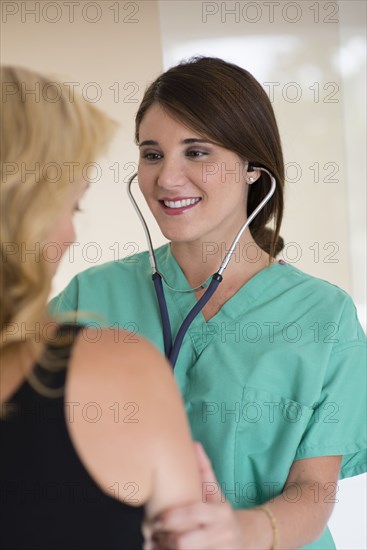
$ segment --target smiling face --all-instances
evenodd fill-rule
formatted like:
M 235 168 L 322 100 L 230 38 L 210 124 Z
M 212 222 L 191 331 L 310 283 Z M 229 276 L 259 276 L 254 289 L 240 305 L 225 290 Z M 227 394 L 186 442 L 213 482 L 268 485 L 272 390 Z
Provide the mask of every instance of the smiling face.
M 158 104 L 153 104 L 143 117 L 139 130 L 139 142 L 140 156 L 138 172 L 139 186 L 164 236 L 173 242 L 213 242 L 218 243 L 231 241 L 246 219 L 246 203 L 248 187 L 246 183 L 246 163 L 234 153 L 214 143 L 185 126 L 172 117 Z

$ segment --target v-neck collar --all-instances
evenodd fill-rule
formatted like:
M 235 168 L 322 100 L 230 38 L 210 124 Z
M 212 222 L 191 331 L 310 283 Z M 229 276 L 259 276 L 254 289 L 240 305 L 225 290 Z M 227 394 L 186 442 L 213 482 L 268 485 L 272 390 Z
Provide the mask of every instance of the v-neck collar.
M 268 286 L 272 285 L 277 279 L 285 274 L 285 265 L 281 263 L 274 263 L 258 272 L 239 289 L 221 308 L 208 322 L 205 319 L 201 311 L 190 325 L 189 331 L 196 331 L 204 323 L 220 323 L 224 322 L 229 323 L 234 321 L 243 315 L 253 302 L 263 294 Z M 190 286 L 182 270 L 171 252 L 170 243 L 164 245 L 156 250 L 156 256 L 159 269 L 172 287 L 182 290 L 189 290 Z M 163 283 L 165 294 L 168 300 L 173 302 L 180 311 L 182 319 L 188 314 L 190 310 L 197 302 L 194 292 L 181 292 L 173 291 Z

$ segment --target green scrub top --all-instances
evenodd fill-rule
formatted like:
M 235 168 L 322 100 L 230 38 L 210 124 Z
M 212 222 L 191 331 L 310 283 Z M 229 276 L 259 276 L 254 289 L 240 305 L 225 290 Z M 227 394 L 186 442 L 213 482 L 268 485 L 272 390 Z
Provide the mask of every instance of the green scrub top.
M 366 471 L 366 353 L 365 336 L 357 318 L 354 305 L 350 297 L 338 287 L 308 275 L 288 264 L 276 263 L 262 270 L 251 279 L 206 323 L 201 313 L 195 318 L 186 335 L 175 368 L 175 376 L 183 396 L 194 439 L 202 443 L 211 460 L 221 490 L 235 508 L 246 508 L 261 504 L 281 493 L 294 460 L 318 456 L 343 455 L 340 478 L 356 475 Z M 148 253 L 144 252 L 125 259 L 96 266 L 77 275 L 63 292 L 51 302 L 50 309 L 53 314 L 78 310 L 81 314 L 80 321 L 95 326 L 129 330 L 132 334 L 125 339 L 134 344 L 134 332 L 143 335 L 164 352 L 160 314 L 152 280 Z M 175 292 L 164 285 L 173 337 L 196 300 L 193 293 Z M 189 289 L 188 283 L 167 244 L 156 250 L 158 269 L 175 289 Z M 321 538 L 304 548 L 325 549 L 336 548 L 327 527 Z M 290 501 L 299 500 L 301 489 L 294 491 L 282 496 Z M 216 487 L 203 485 L 203 498 Z M 329 483 L 330 500 L 338 497 Z

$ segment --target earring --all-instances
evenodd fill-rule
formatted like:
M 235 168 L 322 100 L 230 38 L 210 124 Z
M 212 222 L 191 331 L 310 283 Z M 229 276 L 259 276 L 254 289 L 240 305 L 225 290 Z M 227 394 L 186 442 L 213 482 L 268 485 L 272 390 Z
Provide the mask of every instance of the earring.
M 248 181 L 248 184 L 251 184 L 256 180 L 252 177 L 250 177 Z

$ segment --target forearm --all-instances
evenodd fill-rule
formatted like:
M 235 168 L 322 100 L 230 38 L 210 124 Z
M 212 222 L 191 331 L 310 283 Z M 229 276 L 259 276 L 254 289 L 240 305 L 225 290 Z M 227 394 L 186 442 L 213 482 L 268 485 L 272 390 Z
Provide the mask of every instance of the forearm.
M 305 482 L 289 485 L 283 493 L 267 503 L 268 508 L 275 518 L 276 526 L 274 531 L 271 519 L 260 507 L 247 510 L 239 510 L 235 512 L 242 529 L 246 548 L 264 550 L 273 548 L 275 529 L 277 541 L 276 549 L 295 549 L 310 543 L 320 537 L 325 527 L 333 509 L 333 499 L 336 489 L 336 484 L 327 484 L 323 486 L 316 481 Z M 333 495 L 330 494 L 334 486 Z

